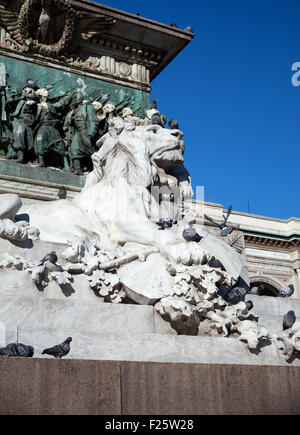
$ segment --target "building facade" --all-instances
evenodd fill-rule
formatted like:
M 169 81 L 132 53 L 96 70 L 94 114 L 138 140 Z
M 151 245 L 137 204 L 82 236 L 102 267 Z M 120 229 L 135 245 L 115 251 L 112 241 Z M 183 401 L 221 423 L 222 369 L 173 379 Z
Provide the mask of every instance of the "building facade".
M 284 287 L 290 285 L 294 285 L 295 291 L 293 298 L 300 298 L 300 218 L 291 218 L 287 220 L 273 218 L 233 211 L 229 219 L 228 223 L 241 231 L 244 236 L 246 261 L 249 273 L 249 279 L 252 292 L 268 296 L 277 296 L 280 290 Z M 206 215 L 210 216 L 216 220 L 222 223 L 222 216 L 225 211 L 223 206 L 219 204 L 205 203 L 200 205 Z M 193 200 L 193 206 L 200 207 L 199 203 Z

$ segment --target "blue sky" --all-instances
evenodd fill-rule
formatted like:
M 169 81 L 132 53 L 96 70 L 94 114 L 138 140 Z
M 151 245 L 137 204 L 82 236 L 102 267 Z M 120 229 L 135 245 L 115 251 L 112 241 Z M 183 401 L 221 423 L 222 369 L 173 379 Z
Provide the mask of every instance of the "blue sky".
M 292 85 L 292 65 L 300 60 L 300 0 L 166 0 L 159 2 L 143 2 L 135 0 L 106 0 L 104 4 L 168 24 L 175 22 L 181 29 L 191 24 L 196 37 L 191 43 L 153 82 L 152 98 L 159 99 L 159 109 L 169 118 L 177 118 L 185 135 L 186 149 L 185 161 L 192 177 L 194 187 L 205 186 L 205 199 L 226 206 L 232 204 L 235 210 L 247 212 L 249 199 L 251 213 L 279 218 L 300 217 L 300 88 Z

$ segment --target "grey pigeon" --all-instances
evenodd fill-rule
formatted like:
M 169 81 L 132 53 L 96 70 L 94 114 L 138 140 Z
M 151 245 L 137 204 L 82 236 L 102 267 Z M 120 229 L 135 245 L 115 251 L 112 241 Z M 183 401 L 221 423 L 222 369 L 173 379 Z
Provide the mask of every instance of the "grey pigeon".
M 152 101 L 151 104 L 151 109 L 155 109 L 158 110 L 157 100 L 156 99 Z
M 179 124 L 176 120 L 172 119 L 170 119 L 168 123 L 169 127 L 173 130 L 178 130 L 179 128 Z
M 192 225 L 196 222 L 194 221 L 190 222 L 189 223 L 189 228 L 185 229 L 182 234 L 183 238 L 188 242 L 194 242 L 199 243 L 202 239 L 202 238 L 197 232 L 196 230 Z
M 266 288 L 265 287 L 262 283 L 261 285 L 255 286 L 251 288 L 251 292 L 250 292 L 252 295 L 263 296 L 265 293 Z
M 284 316 L 283 321 L 283 331 L 290 329 L 296 322 L 296 316 L 294 311 L 290 311 Z
M 184 30 L 184 31 L 194 34 L 194 32 L 191 26 L 187 26 Z
M 208 220 L 218 227 L 221 231 L 221 236 L 224 237 L 225 237 L 233 232 L 233 228 L 228 226 L 227 227 L 227 222 L 232 212 L 232 206 L 228 207 L 227 216 L 223 215 L 224 220 L 223 223 L 220 224 L 211 218 L 206 215 L 204 215 L 207 220 Z
M 240 302 L 244 301 L 246 296 L 248 292 L 247 289 L 246 289 L 242 287 L 236 287 L 229 291 L 225 298 L 226 302 L 230 305 L 235 305 L 239 303 Z
M 217 259 L 213 256 L 214 257 L 211 257 L 208 263 L 209 266 L 213 268 L 221 268 L 222 271 L 226 271 L 226 270 L 222 263 Z
M 280 291 L 278 296 L 281 298 L 290 298 L 295 292 L 295 288 L 292 284 L 286 287 L 285 287 L 281 290 Z
M 21 343 L 11 343 L 13 344 L 9 344 L 4 348 L 0 349 L 0 357 L 22 357 L 24 358 L 33 357 L 34 353 L 34 349 L 32 346 L 28 346 Z
M 64 342 L 51 348 L 45 349 L 42 353 L 42 354 L 46 354 L 54 357 L 58 359 L 60 359 L 66 356 L 70 351 L 70 344 L 72 341 L 72 337 L 68 337 Z
M 41 260 L 41 264 L 39 265 L 43 265 L 43 264 L 48 261 L 52 263 L 52 264 L 56 264 L 58 260 L 58 258 L 55 251 L 52 251 L 52 252 L 48 254 Z
M 160 219 L 160 221 L 156 223 L 159 227 L 160 225 L 160 230 L 164 230 L 168 228 L 171 228 L 173 225 L 173 221 L 171 220 Z
M 65 187 L 63 185 L 59 190 L 58 195 L 59 199 L 61 199 L 62 200 L 67 198 L 67 191 Z
M 158 112 L 156 113 L 151 117 L 151 121 L 152 125 L 158 125 L 162 127 L 164 126 L 162 118 L 162 115 Z
M 294 293 L 295 290 L 293 285 L 290 285 L 286 287 L 281 290 L 278 296 L 278 297 L 282 297 L 286 298 L 291 297 Z

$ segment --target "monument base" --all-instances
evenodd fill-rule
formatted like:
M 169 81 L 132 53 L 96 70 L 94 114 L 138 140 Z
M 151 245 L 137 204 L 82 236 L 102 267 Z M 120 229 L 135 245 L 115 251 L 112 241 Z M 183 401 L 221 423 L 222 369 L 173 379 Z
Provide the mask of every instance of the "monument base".
M 108 361 L 19 359 L 0 359 L 0 414 L 21 415 L 194 415 L 298 415 L 300 411 L 300 367 L 294 367 L 202 364 L 178 364 Z

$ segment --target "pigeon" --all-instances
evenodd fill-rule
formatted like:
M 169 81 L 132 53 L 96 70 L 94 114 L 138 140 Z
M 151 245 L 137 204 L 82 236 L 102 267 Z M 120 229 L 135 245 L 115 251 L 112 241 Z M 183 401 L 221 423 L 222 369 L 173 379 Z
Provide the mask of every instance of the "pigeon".
M 173 22 L 169 25 L 172 27 L 177 28 L 177 27 L 176 23 Z
M 59 199 L 64 200 L 67 198 L 67 191 L 65 187 L 63 185 L 59 190 L 58 195 Z
M 191 26 L 187 26 L 184 30 L 186 32 L 188 32 L 194 34 L 194 32 Z
M 248 311 L 251 311 L 253 309 L 254 305 L 252 301 L 248 301 L 244 304 L 246 304 L 246 307 Z
M 251 292 L 249 292 L 253 295 L 263 296 L 265 293 L 266 288 L 265 287 L 262 283 L 261 285 L 255 286 L 251 288 Z
M 168 228 L 172 228 L 173 224 L 173 221 L 171 220 L 160 219 L 160 221 L 156 223 L 159 227 L 160 225 L 160 230 L 164 230 Z
M 189 223 L 189 228 L 185 229 L 182 234 L 183 238 L 188 242 L 194 242 L 199 243 L 202 239 L 202 237 L 197 233 L 196 229 L 191 226 L 196 222 L 194 221 L 190 222 Z
M 223 215 L 224 221 L 224 222 L 220 224 L 211 218 L 206 215 L 204 215 L 207 220 L 208 220 L 218 227 L 221 231 L 221 235 L 222 237 L 226 237 L 227 236 L 233 232 L 233 228 L 227 226 L 227 222 L 232 212 L 232 206 L 228 207 L 227 216 Z
M 158 110 L 157 101 L 156 99 L 152 101 L 151 104 L 151 109 L 155 109 Z
M 0 357 L 21 357 L 26 358 L 33 357 L 34 353 L 34 349 L 32 346 L 28 346 L 21 343 L 11 343 L 13 344 L 9 344 L 4 348 L 0 349 Z
M 41 261 L 41 262 L 40 266 L 44 264 L 44 263 L 48 261 L 53 264 L 55 265 L 57 263 L 58 259 L 58 258 L 55 251 L 52 251 L 52 252 L 46 255 Z
M 278 296 L 279 297 L 283 297 L 287 298 L 292 296 L 293 295 L 295 290 L 293 285 L 290 285 L 286 287 L 281 290 Z
M 161 114 L 161 120 L 163 128 L 164 126 L 167 122 L 167 117 L 166 119 L 165 115 Z
M 42 354 L 46 354 L 54 357 L 58 359 L 60 359 L 66 356 L 70 351 L 70 344 L 72 341 L 72 337 L 68 337 L 64 342 L 51 348 L 50 348 L 43 350 Z
M 208 265 L 213 268 L 221 268 L 222 271 L 226 271 L 226 270 L 222 263 L 213 256 L 212 256 L 208 262 Z
M 283 321 L 283 331 L 290 329 L 296 322 L 296 316 L 294 311 L 290 311 L 284 316 Z
M 151 120 L 152 125 L 158 125 L 162 127 L 164 126 L 162 118 L 162 115 L 158 112 L 156 112 L 156 113 L 152 115 Z
M 178 130 L 179 128 L 179 124 L 176 120 L 172 119 L 170 119 L 168 123 L 169 127 L 173 130 Z
M 230 306 L 235 305 L 245 300 L 245 296 L 246 296 L 248 292 L 247 289 L 246 289 L 242 287 L 234 287 L 226 296 L 226 301 Z

